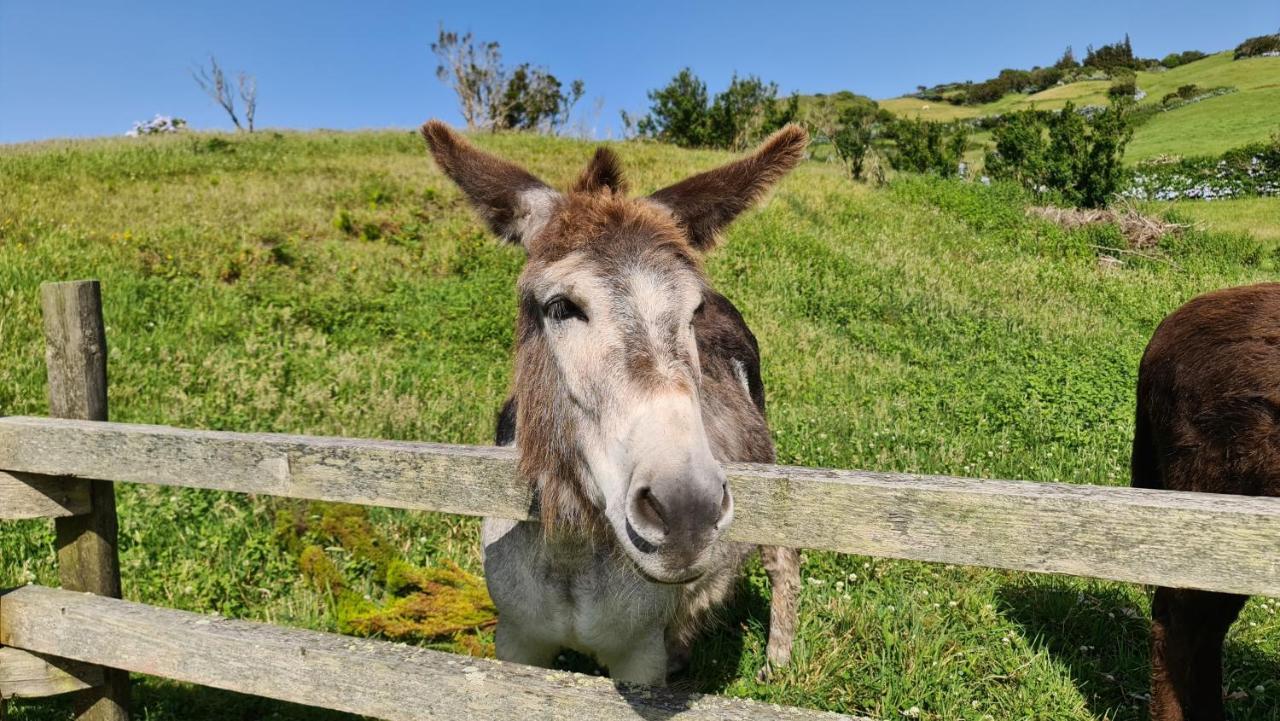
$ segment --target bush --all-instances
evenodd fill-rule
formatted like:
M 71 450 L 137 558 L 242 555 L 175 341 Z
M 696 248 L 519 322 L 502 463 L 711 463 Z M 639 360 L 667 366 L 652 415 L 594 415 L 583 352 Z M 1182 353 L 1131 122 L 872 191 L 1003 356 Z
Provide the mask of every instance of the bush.
M 878 110 L 873 101 L 872 105 L 861 104 L 847 107 L 840 113 L 837 126 L 830 139 L 837 155 L 848 166 L 851 176 L 855 179 L 861 178 L 863 172 L 865 161 L 880 130 Z
M 1196 50 L 1189 50 L 1181 53 L 1171 53 L 1165 56 L 1160 62 L 1163 67 L 1171 69 L 1207 57 L 1207 54 Z
M 1108 90 L 1108 96 L 1113 99 L 1133 99 L 1137 92 L 1136 80 L 1132 75 L 1115 80 Z
M 1125 174 L 1120 160 L 1132 133 L 1126 105 L 1118 104 L 1085 117 L 1069 103 L 1060 113 L 1044 113 L 1029 111 L 1012 115 L 992 132 L 997 147 L 986 155 L 986 170 L 992 178 L 1012 180 L 1037 193 L 1058 193 L 1063 201 L 1075 206 L 1102 207 L 1121 186 Z
M 890 127 L 890 134 L 894 142 L 894 151 L 888 156 L 893 169 L 924 173 L 932 173 L 946 177 L 959 174 L 967 139 L 968 129 L 963 123 L 947 124 L 917 120 L 899 120 Z
M 1280 33 L 1276 34 L 1257 36 L 1246 40 L 1236 47 L 1234 54 L 1236 60 L 1247 57 L 1274 55 L 1280 55 Z

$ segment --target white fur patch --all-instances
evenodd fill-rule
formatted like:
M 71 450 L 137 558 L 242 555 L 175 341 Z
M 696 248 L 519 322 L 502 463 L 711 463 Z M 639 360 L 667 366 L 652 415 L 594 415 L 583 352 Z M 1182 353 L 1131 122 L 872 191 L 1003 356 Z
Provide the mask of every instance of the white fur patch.
M 526 241 L 537 236 L 546 226 L 550 219 L 555 206 L 561 195 L 550 188 L 535 188 L 520 192 L 517 196 L 517 201 L 520 211 L 514 222 L 512 235 L 522 241 Z
M 745 364 L 742 360 L 733 357 L 732 362 L 735 375 L 738 379 L 748 397 L 751 398 L 751 392 Z

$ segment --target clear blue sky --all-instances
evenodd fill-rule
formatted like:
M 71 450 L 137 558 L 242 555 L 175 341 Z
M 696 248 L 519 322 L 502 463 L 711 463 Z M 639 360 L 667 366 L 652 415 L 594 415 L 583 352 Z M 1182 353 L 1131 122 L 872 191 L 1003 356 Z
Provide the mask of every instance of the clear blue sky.
M 452 2 L 221 0 L 217 2 L 78 0 L 0 0 L 0 143 L 54 137 L 118 134 L 157 113 L 182 116 L 196 128 L 228 128 L 229 122 L 192 82 L 188 69 L 214 52 L 226 68 L 250 70 L 259 79 L 259 127 L 318 128 L 412 127 L 429 117 L 460 120 L 450 91 L 436 79 L 429 47 L 440 23 L 500 42 L 508 65 L 526 61 L 547 66 L 560 77 L 585 79 L 587 96 L 578 110 L 590 112 L 594 98 L 603 98 L 604 109 L 595 125 L 601 137 L 617 126 L 618 110 L 644 111 L 647 92 L 688 64 L 716 91 L 735 71 L 777 81 L 784 91 L 820 92 L 847 89 L 880 98 L 902 94 L 921 84 L 989 77 L 1002 68 L 1050 64 L 1068 43 L 1082 56 L 1086 44 L 1102 45 L 1130 33 L 1137 54 L 1158 57 L 1171 51 L 1228 49 L 1247 36 L 1276 32 L 1280 25 L 1280 0 L 1163 0 L 1159 2 L 1000 0 L 982 3 L 929 0 L 738 2 Z

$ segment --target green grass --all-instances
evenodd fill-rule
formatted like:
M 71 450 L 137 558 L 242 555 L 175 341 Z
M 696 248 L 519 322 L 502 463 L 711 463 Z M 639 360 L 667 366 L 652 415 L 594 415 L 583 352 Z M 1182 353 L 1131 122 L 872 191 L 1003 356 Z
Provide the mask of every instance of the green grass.
M 1165 95 L 1184 85 L 1194 84 L 1206 89 L 1227 86 L 1237 88 L 1237 92 L 1160 113 L 1137 129 L 1126 154 L 1126 161 L 1133 162 L 1161 154 L 1190 155 L 1219 154 L 1234 147 L 1265 140 L 1280 128 L 1280 58 L 1263 57 L 1234 60 L 1228 50 L 1164 72 L 1137 72 L 1136 85 L 1148 94 L 1142 104 L 1158 104 Z M 995 102 L 977 106 L 957 106 L 907 97 L 880 100 L 880 105 L 901 116 L 942 121 L 986 116 L 1035 108 L 1043 110 L 1059 109 L 1069 101 L 1078 107 L 1091 104 L 1106 105 L 1110 81 L 1085 80 L 1054 87 L 1035 94 L 1009 94 Z
M 1160 212 L 1174 211 L 1180 218 L 1193 222 L 1203 229 L 1220 232 L 1248 234 L 1267 245 L 1280 247 L 1280 197 L 1253 197 L 1217 200 L 1209 202 L 1192 200 L 1169 202 L 1152 202 L 1147 206 Z
M 43 144 L 0 149 L 0 414 L 46 413 L 36 289 L 42 280 L 102 278 L 109 338 L 112 419 L 203 428 L 485 443 L 508 382 L 519 252 L 489 240 L 455 190 L 425 159 L 419 138 L 408 132 L 189 137 Z M 780 463 L 1104 484 L 1125 484 L 1136 361 L 1160 317 L 1199 291 L 1275 277 L 1276 257 L 1245 235 L 1194 232 L 1160 250 L 1166 262 L 1135 257 L 1119 270 L 1101 270 L 1091 246 L 1117 242 L 1107 231 L 1068 233 L 1024 216 L 1019 191 L 904 176 L 880 191 L 847 182 L 835 166 L 811 162 L 787 179 L 763 210 L 743 217 L 708 266 L 717 287 L 737 303 L 759 337 Z M 688 687 L 895 720 L 916 707 L 920 719 L 1141 719 L 1146 681 L 1147 591 L 1132 585 L 806 552 L 800 633 L 794 663 L 766 685 L 753 680 L 763 656 L 767 598 L 762 570 L 754 565 L 721 629 L 698 646 Z M 341 625 L 334 598 L 307 580 L 274 525 L 285 501 L 124 485 L 119 487 L 125 595 L 143 602 L 330 631 Z M 1280 605 L 1254 598 L 1229 639 L 1227 673 L 1233 719 L 1272 720 L 1280 702 Z M 399 559 L 429 569 L 449 561 L 479 571 L 477 523 L 465 518 L 377 510 L 371 516 Z M 141 677 L 135 691 L 141 719 L 341 718 L 280 704 Z M 0 524 L 0 586 L 57 582 L 47 523 Z M 587 144 L 518 135 L 483 136 L 477 141 L 561 184 L 590 157 Z M 649 191 L 727 157 L 651 144 L 618 144 L 635 187 Z M 352 586 L 380 600 L 373 570 L 333 550 Z M 65 706 L 55 701 L 18 704 L 14 719 L 65 719 Z
M 1160 155 L 1218 155 L 1232 148 L 1268 139 L 1271 135 L 1280 132 L 1280 82 L 1271 87 L 1250 92 L 1239 92 L 1211 98 L 1167 112 L 1158 114 L 1137 129 L 1126 151 L 1125 161 L 1133 162 Z

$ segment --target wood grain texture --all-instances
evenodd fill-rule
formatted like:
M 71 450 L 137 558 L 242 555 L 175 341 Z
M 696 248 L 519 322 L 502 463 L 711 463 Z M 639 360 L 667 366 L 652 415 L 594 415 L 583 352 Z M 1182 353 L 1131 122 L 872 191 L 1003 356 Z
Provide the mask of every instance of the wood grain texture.
M 53 417 L 105 422 L 108 416 L 107 381 L 107 349 L 99 283 L 95 281 L 58 282 L 41 285 L 41 301 L 45 332 L 50 410 Z M 61 585 L 67 589 L 114 597 L 121 597 L 117 544 L 118 528 L 112 479 L 93 480 L 89 485 L 90 511 L 85 514 L 55 519 L 55 529 Z M 101 687 L 78 693 L 74 706 L 79 721 L 127 721 L 130 695 L 128 674 L 108 669 Z
M 65 517 L 87 513 L 90 509 L 90 482 L 85 480 L 23 474 L 11 474 L 0 471 L 0 521 L 28 519 Z
M 71 660 L 37 654 L 14 648 L 0 647 L 0 698 L 36 698 L 89 689 L 102 683 L 102 669 L 98 667 Z
M 737 507 L 729 536 L 740 541 L 916 560 L 1087 576 L 1141 583 L 1280 597 L 1280 499 L 1185 493 L 1125 488 L 736 464 L 727 468 Z M 517 519 L 536 518 L 529 489 L 515 478 L 515 455 L 510 449 L 332 438 L 197 431 L 148 426 L 13 417 L 0 419 L 0 469 L 222 490 Z
M 0 597 L 0 643 L 166 678 L 395 721 L 462 719 L 469 721 L 628 721 L 640 719 L 687 721 L 756 721 L 767 718 L 788 721 L 837 721 L 851 717 L 706 695 L 692 695 L 645 687 L 616 685 L 608 679 L 447 654 L 411 646 L 218 618 L 30 585 Z

